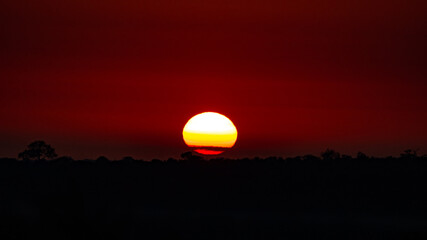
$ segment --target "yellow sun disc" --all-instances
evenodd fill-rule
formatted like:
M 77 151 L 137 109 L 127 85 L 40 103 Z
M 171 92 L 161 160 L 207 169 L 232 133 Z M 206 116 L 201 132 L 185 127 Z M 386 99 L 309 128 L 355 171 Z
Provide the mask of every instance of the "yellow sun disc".
M 197 152 L 206 155 L 212 155 L 219 154 L 232 147 L 233 147 L 237 139 L 237 129 L 229 118 L 221 114 L 213 112 L 204 112 L 193 117 L 187 122 L 183 130 L 183 138 L 186 144 Z

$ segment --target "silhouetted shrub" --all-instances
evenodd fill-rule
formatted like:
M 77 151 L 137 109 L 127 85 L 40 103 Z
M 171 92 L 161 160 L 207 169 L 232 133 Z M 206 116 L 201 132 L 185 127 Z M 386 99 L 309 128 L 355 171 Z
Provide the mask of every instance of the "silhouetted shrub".
M 34 141 L 27 146 L 27 149 L 20 153 L 19 152 L 18 158 L 24 160 L 48 160 L 57 157 L 57 155 L 54 149 L 43 141 Z
M 196 155 L 195 155 L 191 152 L 185 152 L 181 154 L 181 158 L 184 158 L 182 159 L 190 162 L 197 161 L 202 161 L 204 158 L 200 156 Z
M 357 159 L 365 160 L 368 159 L 368 156 L 362 152 L 358 152 L 357 155 Z
M 417 156 L 417 152 L 416 150 L 408 149 L 406 150 L 402 153 L 400 155 L 401 158 L 416 158 Z
M 323 160 L 335 160 L 340 158 L 340 153 L 337 152 L 331 149 L 326 149 L 326 151 L 321 153 L 321 156 Z
M 121 161 L 122 163 L 129 164 L 133 163 L 135 160 L 135 159 L 129 156 L 124 157 Z
M 307 155 L 305 155 L 301 158 L 306 162 L 312 162 L 320 160 L 320 158 L 316 156 L 309 154 Z
M 96 161 L 98 163 L 102 163 L 100 164 L 104 163 L 108 163 L 109 161 L 109 159 L 108 158 L 104 156 L 101 156 L 97 158 Z

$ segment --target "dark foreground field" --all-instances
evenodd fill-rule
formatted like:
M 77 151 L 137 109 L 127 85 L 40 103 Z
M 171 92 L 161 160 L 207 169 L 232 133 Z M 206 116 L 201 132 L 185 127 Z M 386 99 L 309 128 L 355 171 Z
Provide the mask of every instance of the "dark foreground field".
M 72 161 L 64 158 L 56 161 L 18 161 L 11 159 L 0 159 L 0 239 L 220 239 L 427 239 L 427 158 L 408 155 L 400 158 L 377 159 L 373 158 L 345 158 L 321 159 L 311 156 L 303 158 L 282 158 L 201 161 L 196 159 L 145 162 L 131 160 L 110 162 L 106 161 Z

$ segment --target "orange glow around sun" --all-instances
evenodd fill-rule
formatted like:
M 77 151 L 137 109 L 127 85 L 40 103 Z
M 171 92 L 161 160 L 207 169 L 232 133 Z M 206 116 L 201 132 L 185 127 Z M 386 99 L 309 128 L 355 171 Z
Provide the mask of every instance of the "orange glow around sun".
M 193 117 L 187 122 L 183 130 L 183 138 L 186 144 L 198 153 L 206 155 L 214 155 L 219 154 L 232 147 L 233 147 L 237 139 L 237 129 L 229 118 L 221 114 L 213 112 L 204 112 Z

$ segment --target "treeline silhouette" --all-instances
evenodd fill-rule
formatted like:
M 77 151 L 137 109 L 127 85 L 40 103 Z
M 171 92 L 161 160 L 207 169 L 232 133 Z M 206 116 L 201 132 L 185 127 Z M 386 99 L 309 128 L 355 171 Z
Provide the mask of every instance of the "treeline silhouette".
M 427 239 L 427 156 L 418 156 L 415 151 L 407 150 L 398 157 L 376 158 L 359 153 L 357 157 L 346 156 L 328 149 L 319 156 L 310 155 L 286 158 L 277 157 L 232 159 L 218 158 L 207 160 L 190 152 L 183 153 L 180 159 L 142 161 L 127 157 L 117 161 L 110 161 L 104 157 L 93 160 L 74 160 L 69 157 L 57 157 L 55 152 L 52 156 L 20 154 L 21 160 L 6 158 L 0 159 L 0 239 L 29 239 L 40 237 L 47 239 L 279 239 L 289 238 L 310 239 Z

